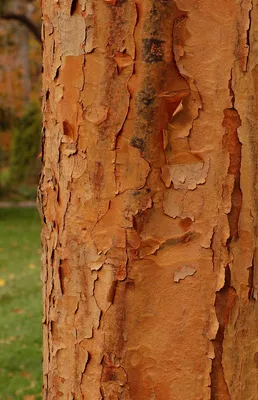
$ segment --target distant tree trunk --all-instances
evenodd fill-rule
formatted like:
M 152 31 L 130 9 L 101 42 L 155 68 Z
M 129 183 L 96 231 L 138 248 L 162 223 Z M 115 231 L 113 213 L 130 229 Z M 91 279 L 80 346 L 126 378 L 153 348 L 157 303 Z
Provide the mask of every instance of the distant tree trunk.
M 8 13 L 0 13 L 0 19 L 4 20 L 17 21 L 25 27 L 26 27 L 29 32 L 33 34 L 34 38 L 39 42 L 41 42 L 41 31 L 40 26 L 33 24 L 35 23 L 24 15 L 23 15 L 10 12 Z
M 31 91 L 31 81 L 29 53 L 29 32 L 26 26 L 22 24 L 17 24 L 16 38 L 17 46 L 19 50 L 18 57 L 18 63 L 21 69 L 21 80 L 23 92 L 23 98 L 24 104 L 28 103 L 30 97 Z M 12 8 L 18 12 L 22 15 L 27 15 L 27 7 L 28 3 L 24 0 L 12 0 Z
M 22 78 L 23 100 L 25 104 L 27 104 L 31 94 L 31 82 L 30 65 L 30 61 L 29 56 L 30 58 L 29 47 L 29 33 L 26 27 L 24 26 L 19 26 L 17 30 L 16 41 L 17 39 L 17 46 L 19 49 L 19 62 L 21 69 L 22 74 Z
M 42 215 L 44 318 L 44 399 L 175 400 L 249 400 L 258 398 L 258 322 L 257 293 L 258 289 L 257 214 L 257 169 L 258 13 L 258 1 L 164 0 L 43 0 L 43 109 L 44 113 L 43 144 L 43 168 L 39 192 Z
M 40 24 L 36 24 L 33 20 L 33 16 L 32 15 L 35 8 L 33 4 L 33 0 L 32 1 L 28 0 L 1 0 L 0 5 L 0 20 L 17 21 L 21 26 L 26 27 L 27 31 L 31 33 L 37 41 L 41 42 L 41 28 Z M 23 35 L 20 35 L 20 40 L 23 40 Z
M 6 107 L 7 109 L 11 109 L 13 106 L 14 101 L 12 84 L 11 75 L 11 68 L 8 51 L 7 35 L 6 34 L 3 38 L 3 65 L 5 73 L 3 77 L 4 78 L 6 94 L 6 99 L 2 99 L 1 104 L 2 107 Z M 5 102 L 7 99 L 7 105 Z

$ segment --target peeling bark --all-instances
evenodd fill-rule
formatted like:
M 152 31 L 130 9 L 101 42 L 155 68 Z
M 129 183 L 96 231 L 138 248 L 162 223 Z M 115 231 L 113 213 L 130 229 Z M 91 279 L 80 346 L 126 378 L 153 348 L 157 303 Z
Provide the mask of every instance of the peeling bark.
M 256 93 L 258 87 L 257 4 L 248 0 L 233 3 L 229 1 L 151 0 L 43 0 L 43 147 L 43 166 L 39 190 L 39 199 L 42 218 L 42 270 L 44 305 L 44 399 L 127 400 L 193 400 L 200 399 L 250 400 L 257 398 L 257 295 L 258 291 L 257 210 L 257 125 L 258 105 Z

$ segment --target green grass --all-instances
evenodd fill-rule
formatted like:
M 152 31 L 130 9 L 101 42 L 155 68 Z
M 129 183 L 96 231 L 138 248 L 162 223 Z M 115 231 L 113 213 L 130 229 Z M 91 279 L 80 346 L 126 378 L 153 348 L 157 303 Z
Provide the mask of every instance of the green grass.
M 42 360 L 41 349 L 42 344 L 41 315 L 42 308 L 41 303 L 40 258 L 40 241 L 39 237 L 40 227 L 39 217 L 36 209 L 0 209 L 0 399 L 7 400 L 41 399 L 41 364 Z

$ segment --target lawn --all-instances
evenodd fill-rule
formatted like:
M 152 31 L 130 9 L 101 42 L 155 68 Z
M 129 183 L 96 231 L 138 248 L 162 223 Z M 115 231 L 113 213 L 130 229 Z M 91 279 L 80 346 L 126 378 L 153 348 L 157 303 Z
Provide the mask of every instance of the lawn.
M 0 327 L 0 399 L 7 400 L 32 400 L 41 398 L 41 364 L 42 360 L 41 351 L 42 338 L 41 323 L 41 309 L 40 252 L 40 223 L 37 210 L 29 208 L 24 209 L 12 208 L 0 209 Z

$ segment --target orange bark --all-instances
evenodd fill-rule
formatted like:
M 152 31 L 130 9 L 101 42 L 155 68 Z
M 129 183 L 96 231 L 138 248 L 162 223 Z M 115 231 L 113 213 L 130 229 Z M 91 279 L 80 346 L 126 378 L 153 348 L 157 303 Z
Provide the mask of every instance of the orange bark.
M 44 115 L 43 144 L 43 167 L 39 192 L 42 215 L 44 318 L 44 399 L 108 400 L 209 400 L 249 400 L 256 398 L 258 389 L 257 360 L 257 306 L 256 195 L 256 104 L 253 93 L 257 84 L 257 27 L 252 21 L 258 19 L 257 8 L 250 2 L 173 0 L 77 0 L 43 0 L 43 39 L 44 43 L 43 106 Z

